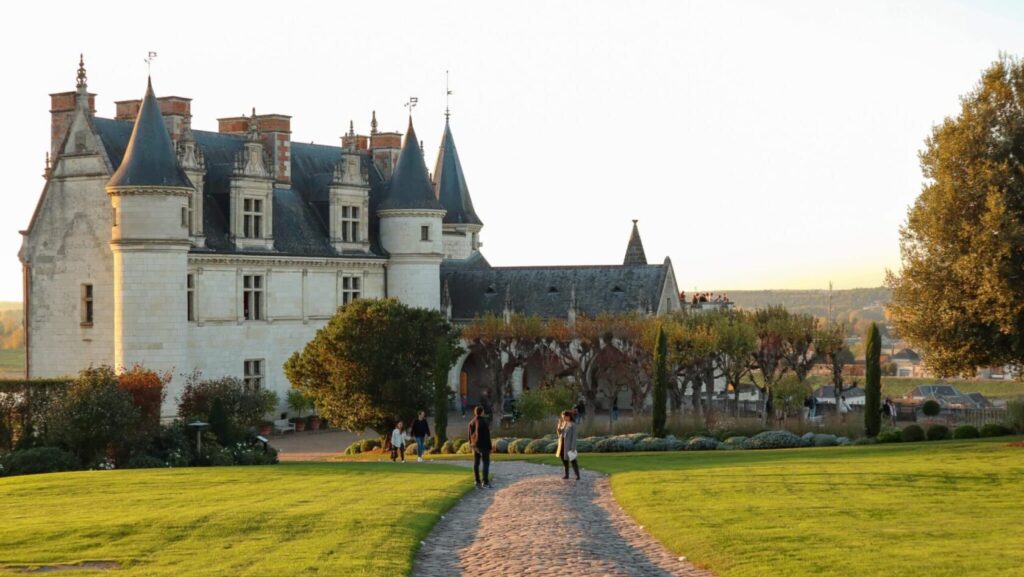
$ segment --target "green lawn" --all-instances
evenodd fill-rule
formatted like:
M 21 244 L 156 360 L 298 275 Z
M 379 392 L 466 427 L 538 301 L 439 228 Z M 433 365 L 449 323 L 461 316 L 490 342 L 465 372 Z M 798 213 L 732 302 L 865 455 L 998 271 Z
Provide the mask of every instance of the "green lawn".
M 136 576 L 227 575 L 277 576 L 294 575 L 397 576 L 410 574 L 414 550 L 443 512 L 471 487 L 464 470 L 440 465 L 349 463 L 322 463 L 251 467 L 79 472 L 0 479 L 0 574 L 13 574 L 12 566 L 66 564 L 90 560 L 111 560 L 124 566 L 115 574 Z M 101 574 L 95 571 L 70 571 L 67 575 Z
M 0 349 L 0 377 L 5 375 L 19 377 L 23 377 L 25 368 L 25 349 Z
M 726 577 L 791 577 L 810 576 L 907 577 L 1024 576 L 1024 448 L 1010 448 L 1006 439 L 940 442 L 859 447 L 788 450 L 622 455 L 581 455 L 581 465 L 611 473 L 614 495 L 628 512 L 672 550 Z

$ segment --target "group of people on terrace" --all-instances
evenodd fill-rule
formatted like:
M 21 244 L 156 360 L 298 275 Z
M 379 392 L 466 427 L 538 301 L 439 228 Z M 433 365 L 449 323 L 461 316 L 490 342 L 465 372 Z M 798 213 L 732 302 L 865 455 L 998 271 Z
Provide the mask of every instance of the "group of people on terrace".
M 731 303 L 727 294 L 716 294 L 709 292 L 702 292 L 698 293 L 694 293 L 690 302 L 695 306 L 703 303 L 726 304 Z M 687 300 L 685 291 L 680 291 L 680 301 L 685 303 Z

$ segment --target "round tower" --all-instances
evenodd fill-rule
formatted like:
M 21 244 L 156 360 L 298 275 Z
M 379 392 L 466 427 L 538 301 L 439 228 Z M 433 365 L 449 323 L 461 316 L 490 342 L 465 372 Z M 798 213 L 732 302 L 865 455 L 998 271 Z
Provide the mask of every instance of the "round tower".
M 440 264 L 443 257 L 442 244 L 442 221 L 446 211 L 435 197 L 422 152 L 410 118 L 408 130 L 403 148 L 389 185 L 387 195 L 378 207 L 381 244 L 390 256 L 387 272 L 387 293 L 408 305 L 438 310 L 441 304 L 440 275 Z
M 186 371 L 187 355 L 186 341 L 187 315 L 186 293 L 187 255 L 190 245 L 188 222 L 188 198 L 194 188 L 177 162 L 176 152 L 165 125 L 150 81 L 122 161 L 105 188 L 111 200 L 113 221 L 111 240 L 114 268 L 114 362 L 116 368 L 129 367 L 137 363 L 155 371 L 177 373 Z M 165 415 L 174 413 L 175 390 L 169 390 L 163 411 Z
M 445 128 L 435 167 L 433 184 L 436 197 L 446 211 L 443 221 L 443 250 L 445 259 L 464 260 L 469 258 L 478 251 L 481 245 L 479 237 L 483 224 L 475 211 L 452 134 L 447 112 L 446 115 Z

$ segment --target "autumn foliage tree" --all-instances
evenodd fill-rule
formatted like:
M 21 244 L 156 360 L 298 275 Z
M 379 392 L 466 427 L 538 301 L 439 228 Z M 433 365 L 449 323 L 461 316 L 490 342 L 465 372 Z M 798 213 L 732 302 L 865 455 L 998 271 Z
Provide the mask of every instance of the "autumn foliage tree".
M 908 212 L 906 224 L 901 230 L 901 271 L 888 274 L 887 283 L 893 291 L 890 312 L 898 334 L 923 348 L 927 364 L 940 375 L 972 373 L 977 366 L 1024 363 L 1024 202 L 1024 62 L 1005 55 L 986 69 L 974 90 L 961 99 L 961 112 L 934 127 L 919 158 L 925 181 L 922 192 Z

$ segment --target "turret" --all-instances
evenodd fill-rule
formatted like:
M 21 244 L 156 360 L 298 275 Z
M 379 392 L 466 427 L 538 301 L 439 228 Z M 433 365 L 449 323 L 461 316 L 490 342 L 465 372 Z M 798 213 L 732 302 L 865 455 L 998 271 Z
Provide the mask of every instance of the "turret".
M 409 305 L 437 310 L 440 305 L 440 263 L 442 259 L 442 221 L 446 212 L 435 197 L 420 147 L 410 118 L 406 139 L 385 196 L 378 208 L 377 214 L 380 220 L 380 234 L 382 246 L 390 255 L 387 273 L 388 293 Z
M 188 199 L 195 189 L 178 162 L 176 152 L 166 128 L 150 81 L 121 164 L 105 186 L 113 207 L 111 243 L 114 265 L 114 364 L 118 367 L 129 367 L 137 363 L 160 372 L 187 372 L 186 332 L 187 314 L 186 291 L 187 255 L 190 245 L 190 232 L 188 226 Z M 170 390 L 163 413 L 173 414 L 173 401 L 176 391 Z
M 448 120 L 446 118 L 445 129 L 435 166 L 433 186 L 436 197 L 446 211 L 443 221 L 443 249 L 445 258 L 462 260 L 467 258 L 480 247 L 479 234 L 483 224 L 475 212 Z
M 637 222 L 634 218 L 632 231 L 628 243 L 626 253 L 624 258 L 623 265 L 646 265 L 648 264 L 643 246 L 638 229 Z

